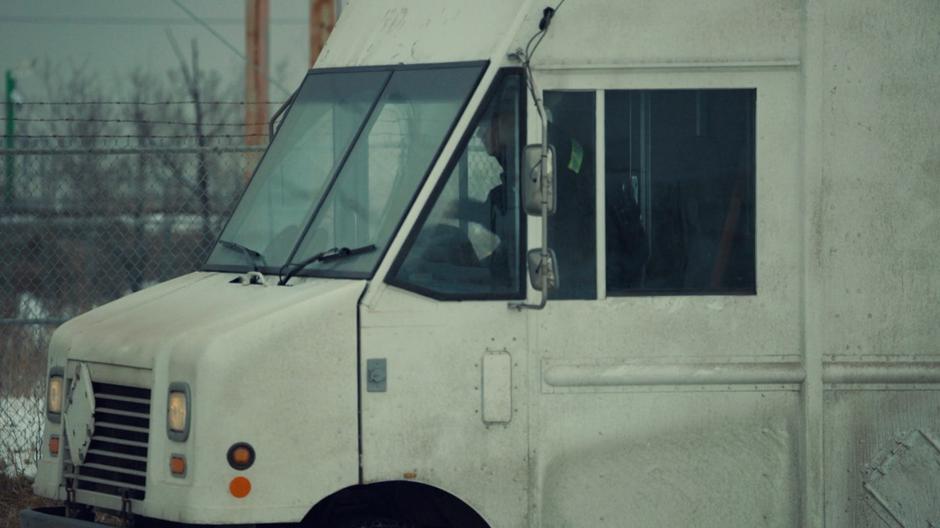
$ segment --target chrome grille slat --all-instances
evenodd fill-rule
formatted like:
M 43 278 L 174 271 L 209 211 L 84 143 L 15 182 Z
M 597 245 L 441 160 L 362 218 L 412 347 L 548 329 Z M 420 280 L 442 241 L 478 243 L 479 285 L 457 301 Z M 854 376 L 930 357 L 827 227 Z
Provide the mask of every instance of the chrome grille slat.
M 131 397 L 114 394 L 101 394 L 97 396 L 104 399 L 140 404 L 149 405 L 151 400 L 143 398 Z
M 115 409 L 105 408 L 100 408 L 96 406 L 96 414 L 100 410 L 104 413 L 115 415 L 148 420 L 149 422 L 149 413 L 145 414 Z
M 144 464 L 147 460 L 146 457 L 137 456 L 103 450 L 95 449 L 89 449 L 88 454 L 91 455 L 99 455 L 129 460 L 131 461 L 144 462 Z
M 148 443 L 139 442 L 106 436 L 95 434 L 92 438 L 92 442 L 99 440 L 103 442 L 113 443 L 118 444 L 144 448 L 148 447 Z
M 96 409 L 95 414 L 96 423 L 99 422 L 116 423 L 135 427 L 148 428 L 149 430 L 149 419 L 141 417 L 134 417 L 110 413 L 108 409 Z
M 125 487 L 130 489 L 134 489 L 142 491 L 146 491 L 144 486 L 127 483 L 118 482 L 111 480 L 104 479 L 72 473 L 68 473 L 64 475 L 68 478 L 73 478 L 79 481 L 84 481 L 101 484 L 104 484 L 117 487 Z
M 94 430 L 84 462 L 67 473 L 66 478 L 74 479 L 77 489 L 118 496 L 126 495 L 131 499 L 144 500 L 146 491 L 148 446 L 151 403 L 149 389 L 106 383 L 93 380 L 92 385 L 95 395 Z
M 149 433 L 149 430 L 145 428 L 132 426 L 100 420 L 95 420 L 96 427 L 100 426 L 110 428 L 123 430 L 131 432 Z
M 146 478 L 146 471 L 136 471 L 131 469 L 103 464 L 91 463 L 86 462 L 79 467 L 84 468 L 99 469 L 121 473 Z

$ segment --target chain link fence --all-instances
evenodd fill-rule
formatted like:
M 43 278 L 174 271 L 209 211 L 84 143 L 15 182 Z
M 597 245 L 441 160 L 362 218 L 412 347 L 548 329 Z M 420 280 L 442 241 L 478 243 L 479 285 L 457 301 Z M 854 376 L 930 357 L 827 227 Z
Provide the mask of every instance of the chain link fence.
M 31 473 L 39 456 L 44 412 L 46 353 L 51 334 L 59 324 L 79 314 L 127 294 L 193 270 L 200 265 L 234 205 L 263 148 L 259 147 L 195 147 L 179 148 L 62 148 L 36 147 L 0 150 L 0 311 L 0 469 L 14 474 Z
M 41 451 L 41 430 L 45 420 L 46 353 L 51 335 L 58 325 L 101 304 L 199 268 L 262 154 L 263 147 L 226 146 L 138 147 L 101 148 L 97 137 L 92 148 L 40 145 L 0 150 L 0 472 L 31 475 Z M 473 137 L 460 169 L 469 173 L 468 196 L 477 201 L 485 201 L 489 190 L 500 183 L 501 168 L 477 137 Z

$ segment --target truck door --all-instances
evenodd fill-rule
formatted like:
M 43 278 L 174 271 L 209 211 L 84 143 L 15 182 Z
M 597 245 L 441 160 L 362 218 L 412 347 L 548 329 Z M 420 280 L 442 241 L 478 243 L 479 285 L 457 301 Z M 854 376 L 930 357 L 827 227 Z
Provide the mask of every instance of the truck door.
M 530 339 L 532 459 L 540 526 L 632 525 L 637 526 L 792 526 L 798 524 L 800 396 L 799 251 L 800 241 L 797 128 L 795 78 L 786 72 L 760 73 L 630 72 L 629 76 L 612 71 L 589 78 L 574 72 L 552 71 L 540 78 L 549 122 L 549 140 L 557 154 L 557 209 L 549 224 L 549 245 L 557 254 L 560 282 L 544 310 L 531 312 L 536 322 Z
M 523 255 L 525 247 L 525 218 L 520 212 L 519 157 L 524 134 L 524 84 L 517 70 L 506 70 L 497 75 L 451 159 L 429 201 L 387 275 L 383 291 L 360 309 L 361 357 L 362 474 L 365 483 L 403 479 L 445 490 L 469 504 L 487 519 L 501 519 L 500 525 L 517 525 L 524 519 L 527 506 L 526 483 L 528 477 L 525 391 L 527 314 L 509 310 L 508 302 L 525 298 Z

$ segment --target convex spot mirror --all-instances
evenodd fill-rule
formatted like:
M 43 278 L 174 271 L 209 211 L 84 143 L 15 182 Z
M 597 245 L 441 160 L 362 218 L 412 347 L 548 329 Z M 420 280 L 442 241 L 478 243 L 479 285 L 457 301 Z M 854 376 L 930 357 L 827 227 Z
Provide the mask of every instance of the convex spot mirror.
M 554 147 L 549 145 L 545 153 L 546 158 L 543 164 L 541 143 L 525 146 L 523 153 L 522 164 L 523 171 L 522 187 L 524 210 L 528 215 L 537 216 L 542 216 L 542 203 L 543 199 L 541 181 L 545 181 L 545 201 L 547 205 L 547 214 L 553 214 L 556 207 L 556 159 Z
M 527 252 L 527 261 L 529 274 L 529 278 L 533 288 L 537 291 L 542 291 L 542 276 L 546 274 L 548 290 L 557 290 L 559 277 L 557 266 L 557 259 L 553 250 L 549 249 L 547 252 L 547 259 L 543 261 L 541 248 L 532 249 Z

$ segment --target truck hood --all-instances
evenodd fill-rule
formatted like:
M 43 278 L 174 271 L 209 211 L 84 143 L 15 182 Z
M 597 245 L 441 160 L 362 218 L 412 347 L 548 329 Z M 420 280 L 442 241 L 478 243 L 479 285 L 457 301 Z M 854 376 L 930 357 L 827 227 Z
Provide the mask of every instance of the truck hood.
M 367 281 L 315 278 L 295 279 L 290 287 L 233 284 L 236 274 L 195 272 L 128 296 L 69 321 L 55 332 L 50 347 L 50 366 L 88 369 L 84 378 L 115 386 L 151 387 L 146 499 L 135 504 L 135 514 L 193 524 L 214 524 L 235 519 L 246 523 L 299 521 L 321 498 L 358 482 L 357 375 L 357 309 Z M 252 493 L 244 500 L 232 498 L 227 486 L 234 472 L 226 461 L 225 448 L 238 441 L 249 442 L 260 456 L 252 469 Z M 190 395 L 191 430 L 183 441 L 166 434 L 163 412 L 172 383 L 186 388 Z M 64 499 L 61 458 L 43 457 L 37 479 L 37 490 L 45 495 Z M 99 492 L 82 497 L 80 489 L 78 500 L 112 509 L 121 509 L 120 497 Z M 184 480 L 170 475 L 166 462 L 173 453 L 187 457 L 189 466 Z M 47 434 L 61 434 L 61 424 L 47 421 Z
M 246 327 L 252 327 L 255 335 L 277 336 L 278 332 L 296 330 L 297 325 L 314 326 L 320 315 L 354 312 L 356 304 L 366 285 L 366 281 L 334 279 L 295 279 L 290 287 L 233 284 L 235 274 L 195 272 L 140 291 L 95 309 L 69 321 L 56 331 L 50 347 L 50 355 L 53 363 L 62 363 L 66 359 L 152 369 L 156 358 L 162 354 L 177 356 L 196 355 L 210 348 L 214 341 L 244 332 Z

